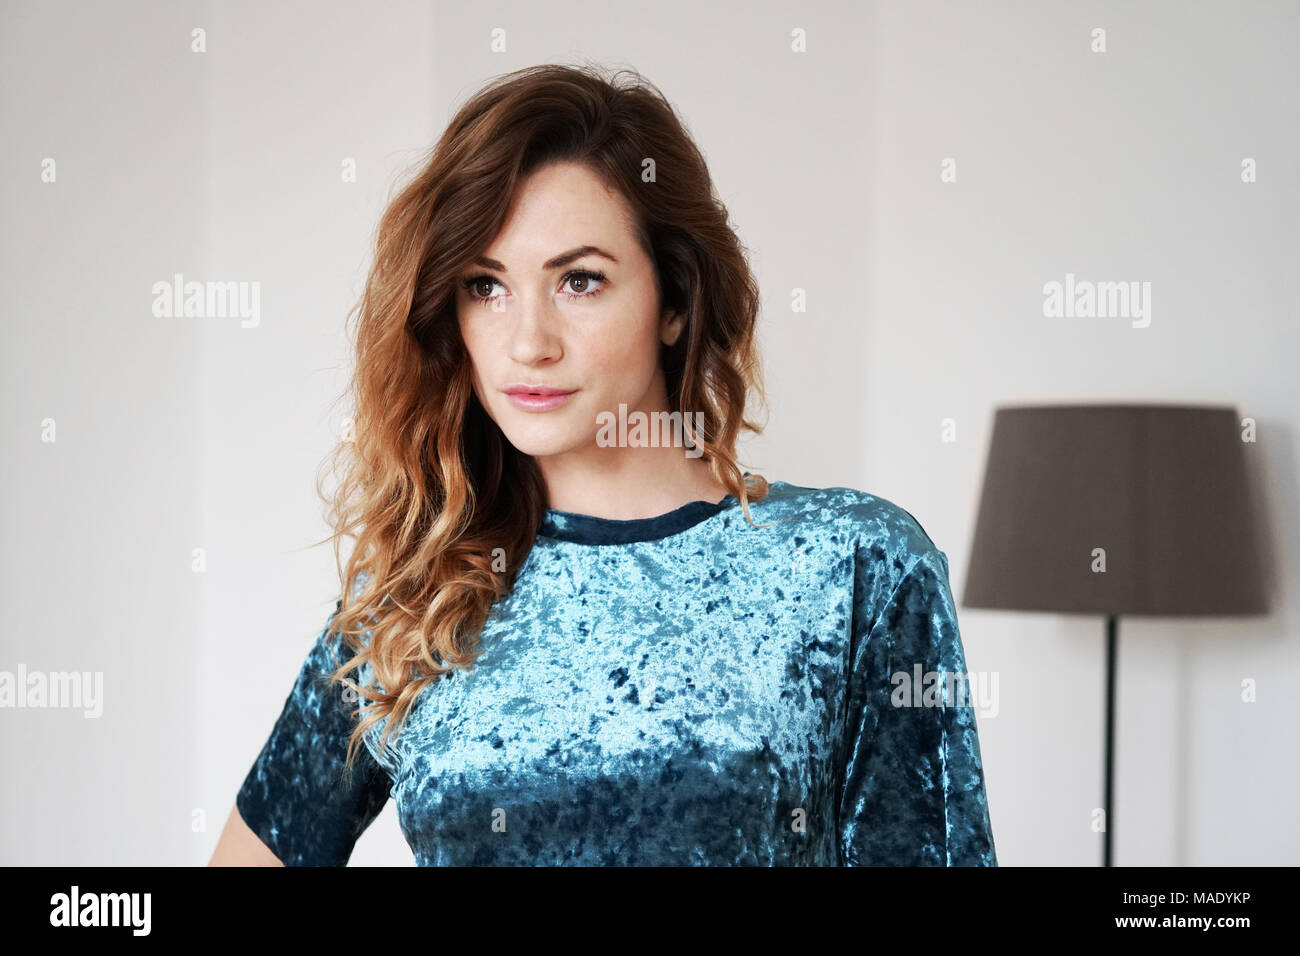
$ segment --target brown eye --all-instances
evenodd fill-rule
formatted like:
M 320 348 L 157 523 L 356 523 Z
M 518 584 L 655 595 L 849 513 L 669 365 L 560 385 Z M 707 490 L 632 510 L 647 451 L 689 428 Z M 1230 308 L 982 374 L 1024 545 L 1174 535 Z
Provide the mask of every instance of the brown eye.
M 467 294 L 476 301 L 486 304 L 488 301 L 497 298 L 492 294 L 493 288 L 500 283 L 492 276 L 484 274 L 470 277 L 462 280 L 461 283 Z
M 562 285 L 562 291 L 571 300 L 587 299 L 599 294 L 603 289 L 606 279 L 605 274 L 588 270 L 575 270 L 565 276 Z M 597 283 L 593 290 L 593 282 Z

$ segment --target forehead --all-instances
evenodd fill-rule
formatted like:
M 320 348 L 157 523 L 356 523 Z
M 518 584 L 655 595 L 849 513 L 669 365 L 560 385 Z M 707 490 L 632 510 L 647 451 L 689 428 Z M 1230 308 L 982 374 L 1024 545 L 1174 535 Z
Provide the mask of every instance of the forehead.
M 632 212 L 623 196 L 587 167 L 566 162 L 550 164 L 534 171 L 517 188 L 502 228 L 486 251 L 487 255 L 501 261 L 512 269 L 536 269 L 548 258 L 567 249 L 589 244 L 608 248 L 617 255 L 630 249 L 636 242 Z

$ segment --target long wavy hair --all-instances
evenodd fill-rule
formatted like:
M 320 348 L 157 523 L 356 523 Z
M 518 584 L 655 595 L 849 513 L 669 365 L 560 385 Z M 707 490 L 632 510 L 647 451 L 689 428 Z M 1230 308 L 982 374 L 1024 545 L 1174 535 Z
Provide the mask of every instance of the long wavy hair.
M 352 653 L 329 677 L 365 700 L 348 747 L 346 765 L 375 723 L 385 722 L 379 748 L 399 728 L 424 688 L 455 667 L 470 667 L 479 654 L 478 636 L 494 602 L 509 593 L 548 506 L 544 483 L 535 460 L 514 448 L 477 400 L 456 314 L 456 277 L 485 251 L 502 228 L 517 185 L 544 164 L 561 161 L 583 164 L 624 196 L 634 214 L 639 240 L 653 261 L 663 305 L 686 313 L 685 331 L 660 353 L 672 410 L 702 413 L 695 441 L 716 480 L 738 499 L 751 526 L 750 504 L 769 494 L 766 478 L 741 472 L 734 447 L 741 429 L 759 433 L 763 427 L 743 417 L 751 390 L 767 409 L 756 345 L 759 288 L 697 146 L 661 91 L 629 67 L 608 74 L 599 66 L 538 65 L 497 77 L 463 105 L 409 182 L 389 202 L 376 233 L 373 263 L 360 300 L 354 307 L 356 364 L 347 393 L 353 408 L 352 426 L 329 459 L 342 477 L 328 503 L 334 550 L 343 596 L 330 624 Z M 346 676 L 368 661 L 375 681 L 367 686 Z M 343 537 L 356 539 L 345 569 L 339 557 Z

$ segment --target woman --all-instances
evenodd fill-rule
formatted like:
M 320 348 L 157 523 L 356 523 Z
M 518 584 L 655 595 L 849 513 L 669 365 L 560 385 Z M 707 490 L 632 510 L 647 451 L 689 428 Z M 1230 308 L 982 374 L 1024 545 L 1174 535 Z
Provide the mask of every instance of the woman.
M 659 90 L 633 73 L 541 65 L 501 77 L 461 108 L 424 168 L 385 211 L 357 334 L 355 440 L 340 447 L 349 469 L 338 490 L 334 539 L 356 536 L 340 598 L 239 793 L 212 863 L 341 864 L 390 796 L 419 865 L 633 864 L 996 865 L 972 707 L 954 694 L 896 694 L 901 676 L 966 672 L 944 556 L 908 512 L 884 499 L 847 488 L 809 489 L 740 471 L 734 451 L 750 391 L 762 397 L 755 343 L 758 290 L 699 152 Z

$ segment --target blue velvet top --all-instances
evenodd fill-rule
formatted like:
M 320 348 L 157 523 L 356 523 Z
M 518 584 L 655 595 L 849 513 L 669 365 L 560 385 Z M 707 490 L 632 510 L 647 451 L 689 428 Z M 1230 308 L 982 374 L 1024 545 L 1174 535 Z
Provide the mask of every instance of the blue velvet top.
M 371 732 L 351 775 L 340 775 L 356 704 L 323 680 L 343 644 L 327 625 L 313 645 L 273 729 L 237 795 L 237 809 L 251 828 L 286 865 L 343 865 L 359 836 L 392 797 L 403 832 L 419 865 L 996 865 L 974 709 L 958 681 L 932 678 L 925 695 L 908 683 L 922 675 L 967 675 L 945 556 L 909 512 L 885 499 L 847 488 L 812 489 L 774 481 L 768 497 L 750 508 L 762 531 L 747 524 L 736 498 L 693 502 L 658 517 L 621 521 L 549 509 L 510 594 L 494 605 L 480 637 L 484 653 L 470 670 L 456 670 L 425 689 L 400 731 L 381 752 Z

